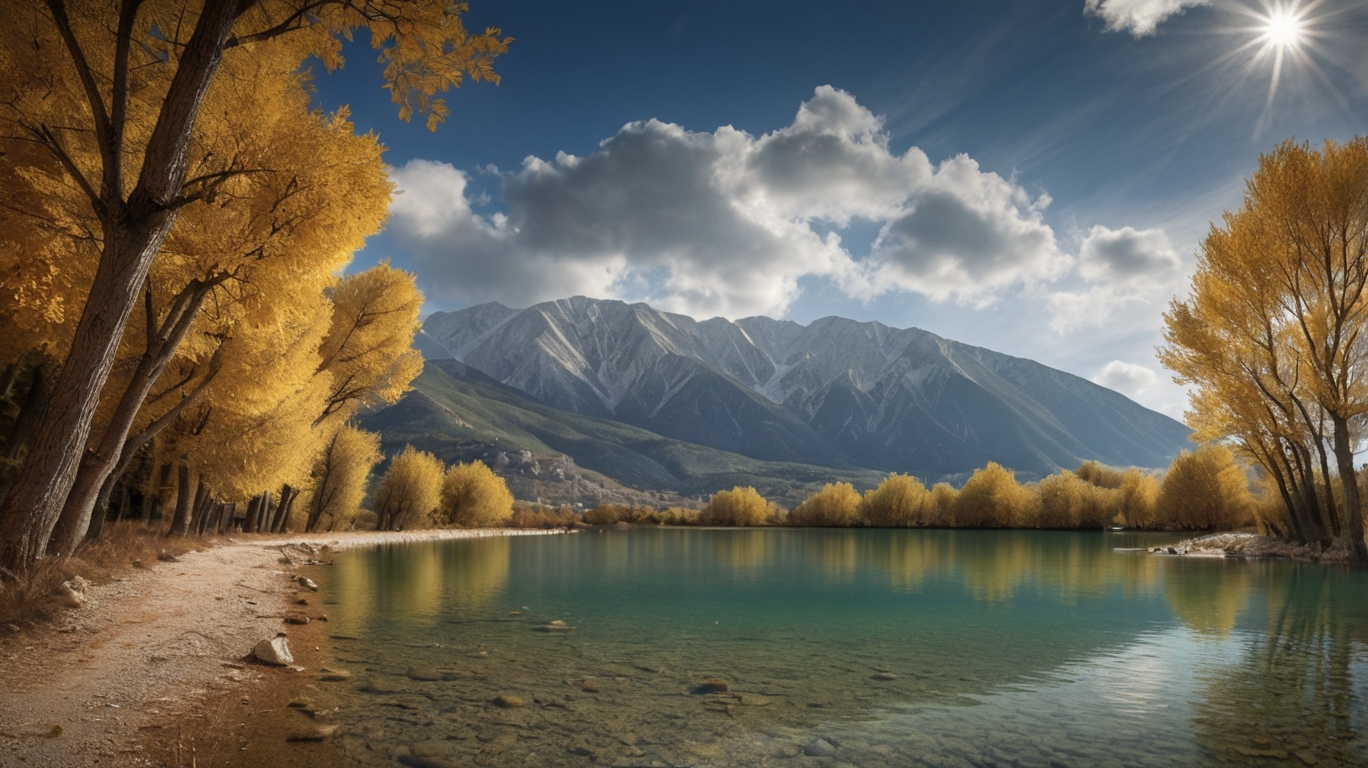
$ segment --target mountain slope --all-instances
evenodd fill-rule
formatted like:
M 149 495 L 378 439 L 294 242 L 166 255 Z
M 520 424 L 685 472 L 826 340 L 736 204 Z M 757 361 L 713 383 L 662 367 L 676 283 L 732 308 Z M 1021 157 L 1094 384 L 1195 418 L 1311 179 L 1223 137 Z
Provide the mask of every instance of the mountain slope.
M 1037 477 L 1093 458 L 1113 465 L 1162 466 L 1188 444 L 1185 426 L 1089 381 L 1034 362 L 948 340 L 925 331 L 831 317 L 807 325 L 758 317 L 732 322 L 719 317 L 701 322 L 639 304 L 576 297 L 517 310 L 493 303 L 429 317 L 424 326 L 426 356 L 446 354 L 557 409 L 624 422 L 664 436 L 770 461 L 910 472 L 929 479 L 958 478 L 993 460 Z
M 427 362 L 414 387 L 400 402 L 364 417 L 362 427 L 381 433 L 386 453 L 394 453 L 407 443 L 432 452 L 449 463 L 480 458 L 509 479 L 520 498 L 542 497 L 590 503 L 615 497 L 614 484 L 641 491 L 668 491 L 693 498 L 737 485 L 753 485 L 774 499 L 794 503 L 826 482 L 845 480 L 866 488 L 879 481 L 878 473 L 857 470 L 837 472 L 825 467 L 763 461 L 670 439 L 624 424 L 552 408 L 461 363 L 447 360 Z M 538 488 L 534 494 L 518 486 L 535 478 Z

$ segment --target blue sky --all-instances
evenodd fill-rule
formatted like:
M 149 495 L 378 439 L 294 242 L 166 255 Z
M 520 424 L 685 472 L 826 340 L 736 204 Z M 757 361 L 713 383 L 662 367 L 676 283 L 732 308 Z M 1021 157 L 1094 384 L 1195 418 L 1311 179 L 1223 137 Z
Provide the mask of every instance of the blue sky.
M 318 100 L 326 109 L 349 104 L 359 128 L 380 132 L 399 187 L 386 232 L 372 239 L 357 265 L 388 259 L 417 273 L 431 312 L 495 300 L 514 306 L 576 294 L 637 300 L 698 317 L 768 314 L 806 322 L 830 314 L 930 330 L 947 337 L 1031 358 L 1106 384 L 1177 417 L 1185 398 L 1154 360 L 1165 304 L 1185 288 L 1199 240 L 1224 209 L 1238 206 L 1243 184 L 1262 153 L 1287 137 L 1317 143 L 1368 133 L 1368 6 L 1346 0 L 1276 4 L 1255 0 L 1091 0 L 802 3 L 471 2 L 468 27 L 499 26 L 516 40 L 497 64 L 502 84 L 469 84 L 447 96 L 453 115 L 436 133 L 397 120 L 368 46 L 351 46 L 344 70 L 316 78 Z M 1298 17 L 1300 33 L 1285 47 L 1270 43 L 1268 18 Z M 1282 59 L 1276 92 L 1270 89 L 1278 56 Z

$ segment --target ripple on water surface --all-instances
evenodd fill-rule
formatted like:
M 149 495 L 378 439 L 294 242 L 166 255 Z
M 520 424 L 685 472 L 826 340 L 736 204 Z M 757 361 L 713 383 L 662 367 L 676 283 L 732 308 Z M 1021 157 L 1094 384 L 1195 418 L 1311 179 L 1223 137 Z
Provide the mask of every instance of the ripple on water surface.
M 561 536 L 434 542 L 347 552 L 317 574 L 327 593 L 337 664 L 352 674 L 338 683 L 337 746 L 349 760 L 366 765 L 555 765 L 662 766 L 851 764 L 863 766 L 1082 765 L 1368 765 L 1364 743 L 1368 574 L 1305 564 L 1163 558 L 1115 550 L 1167 540 L 1131 534 L 967 531 L 635 529 Z

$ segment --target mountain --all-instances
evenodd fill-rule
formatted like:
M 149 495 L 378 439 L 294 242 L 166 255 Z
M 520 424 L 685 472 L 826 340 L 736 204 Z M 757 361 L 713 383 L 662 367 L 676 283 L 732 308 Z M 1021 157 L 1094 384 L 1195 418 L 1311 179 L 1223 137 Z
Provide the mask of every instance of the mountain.
M 698 321 L 640 304 L 576 297 L 519 310 L 492 303 L 428 317 L 418 343 L 428 358 L 449 357 L 552 408 L 630 425 L 669 438 L 766 461 L 823 466 L 842 470 L 908 471 L 929 480 L 961 478 L 991 460 L 1030 476 L 1040 476 L 1093 459 L 1117 466 L 1163 467 L 1187 444 L 1188 428 L 1105 387 L 1032 361 L 955 342 L 923 330 L 829 317 L 806 325 L 760 317 Z
M 361 427 L 381 433 L 384 452 L 392 455 L 408 444 L 433 453 L 448 463 L 481 459 L 505 477 L 517 498 L 540 498 L 554 502 L 675 504 L 737 485 L 753 485 L 768 497 L 791 506 L 829 481 L 849 481 L 864 489 L 878 483 L 879 473 L 861 470 L 834 470 L 828 467 L 763 461 L 665 437 L 618 422 L 552 408 L 455 360 L 427 361 L 423 372 L 400 402 L 363 417 Z

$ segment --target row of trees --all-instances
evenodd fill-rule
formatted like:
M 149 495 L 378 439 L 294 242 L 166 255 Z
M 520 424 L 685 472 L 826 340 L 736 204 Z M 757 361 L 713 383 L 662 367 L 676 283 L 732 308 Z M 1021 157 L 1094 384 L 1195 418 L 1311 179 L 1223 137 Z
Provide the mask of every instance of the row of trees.
M 1270 478 L 1283 504 L 1265 520 L 1272 532 L 1305 543 L 1340 537 L 1358 560 L 1368 559 L 1364 538 L 1363 505 L 1353 466 L 1368 411 L 1368 294 L 1368 140 L 1360 138 L 1344 143 L 1327 141 L 1319 151 L 1290 140 L 1261 158 L 1238 211 L 1228 212 L 1202 243 L 1189 298 L 1173 301 L 1165 316 L 1167 345 L 1159 356 L 1193 392 L 1187 419 L 1201 441 L 1228 441 Z
M 7 402 L 4 489 L 0 502 L 0 575 L 23 576 L 46 551 L 69 555 L 118 488 L 136 485 L 156 501 L 176 476 L 175 529 L 205 523 L 210 498 L 247 506 L 249 526 L 272 528 L 290 511 L 317 458 L 356 441 L 342 434 L 348 416 L 364 403 L 390 401 L 407 386 L 421 363 L 410 347 L 420 299 L 409 276 L 384 267 L 339 281 L 336 275 L 384 218 L 391 191 L 375 135 L 357 135 L 345 110 L 328 116 L 311 108 L 306 60 L 317 56 L 329 70 L 341 65 L 341 44 L 358 32 L 367 34 L 385 66 L 386 83 L 403 119 L 422 113 L 432 129 L 448 114 L 440 93 L 469 78 L 497 80 L 490 64 L 509 44 L 495 28 L 473 36 L 460 24 L 465 5 L 444 0 L 12 0 L 0 15 L 0 323 L 0 393 Z M 310 518 L 333 497 L 355 489 L 315 495 Z M 280 487 L 274 501 L 262 491 Z
M 698 524 L 749 526 L 773 524 L 814 527 L 954 527 L 981 528 L 1098 529 L 1117 524 L 1144 529 L 1185 530 L 1229 529 L 1256 524 L 1266 529 L 1274 506 L 1259 500 L 1251 490 L 1246 469 L 1224 445 L 1210 445 L 1177 456 L 1161 480 L 1135 469 L 1122 471 L 1087 461 L 1075 472 L 1065 470 L 1033 484 L 1020 484 L 1012 471 L 992 463 L 974 473 L 960 490 L 942 482 L 929 488 L 911 475 L 891 474 L 875 488 L 861 494 L 849 483 L 830 483 L 786 514 L 752 488 L 740 487 L 715 494 L 695 520 Z

